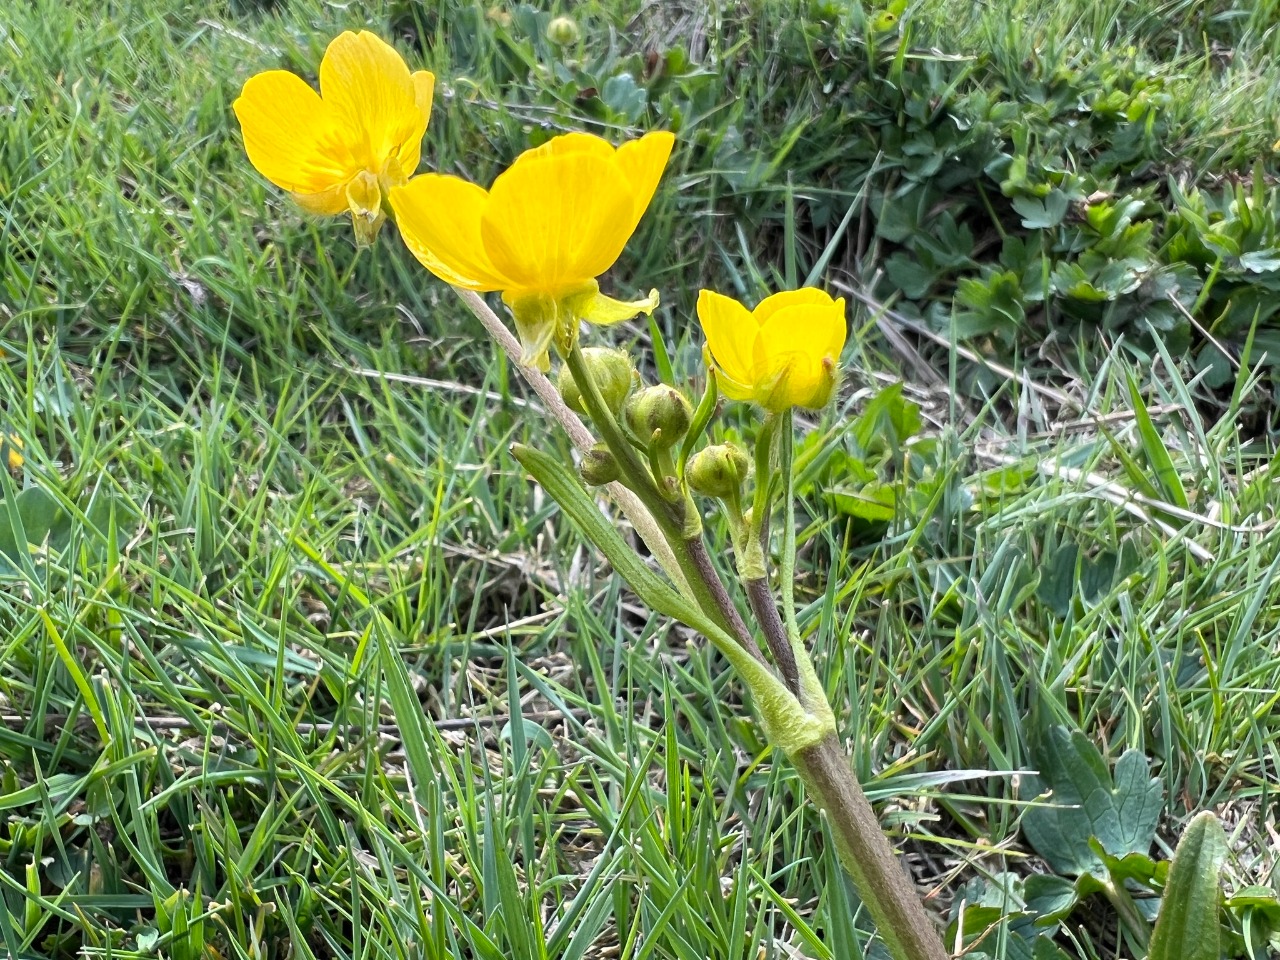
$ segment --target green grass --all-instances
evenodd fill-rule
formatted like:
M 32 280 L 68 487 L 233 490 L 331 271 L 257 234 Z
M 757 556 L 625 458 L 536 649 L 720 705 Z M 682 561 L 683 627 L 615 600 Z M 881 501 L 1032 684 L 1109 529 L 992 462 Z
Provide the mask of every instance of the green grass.
M 534 68 L 542 46 L 486 16 L 484 4 L 374 4 L 366 19 L 341 5 L 37 2 L 0 13 L 0 406 L 27 462 L 3 489 L 8 527 L 62 510 L 56 549 L 11 552 L 0 594 L 0 952 L 16 957 L 293 957 L 860 958 L 866 925 L 789 767 L 769 755 L 725 663 L 690 635 L 639 607 L 506 454 L 514 439 L 568 451 L 458 305 L 385 233 L 375 251 L 357 254 L 342 223 L 308 221 L 255 175 L 243 155 L 229 106 L 247 75 L 280 64 L 310 75 L 334 32 L 370 23 L 447 81 L 423 151 L 432 165 L 483 181 L 536 137 L 588 122 L 618 135 L 633 122 L 568 93 L 575 83 Z M 1131 746 L 1149 756 L 1166 796 L 1159 849 L 1167 854 L 1192 812 L 1218 810 L 1233 837 L 1232 883 L 1273 886 L 1280 617 L 1271 382 L 1243 373 L 1233 395 L 1209 392 L 1182 357 L 1091 339 L 1081 365 L 1032 382 L 992 371 L 979 352 L 917 340 L 901 351 L 866 311 L 857 313 L 841 400 L 822 419 L 835 450 L 854 451 L 851 425 L 873 391 L 905 375 L 927 426 L 885 479 L 909 504 L 887 528 L 851 520 L 827 494 L 850 483 L 834 460 L 814 463 L 804 510 L 802 616 L 860 774 L 935 909 L 945 915 L 973 878 L 1042 868 L 1019 836 L 1018 791 L 1037 731 L 1053 721 L 1080 726 L 1112 759 Z M 682 142 L 665 185 L 609 285 L 616 291 L 661 286 L 660 330 L 684 374 L 699 361 L 690 304 L 703 283 L 748 295 L 811 270 L 854 210 L 823 276 L 835 286 L 868 281 L 883 264 L 862 206 L 877 182 L 841 162 L 858 150 L 856 118 L 827 108 L 814 37 L 854 33 L 809 17 L 809 4 L 649 5 L 581 4 L 583 73 L 606 78 L 694 35 L 689 75 L 635 124 L 681 115 Z M 912 49 L 965 57 L 1011 79 L 1034 49 L 1072 64 L 1124 47 L 1167 82 L 1169 164 L 1204 184 L 1245 170 L 1276 138 L 1269 109 L 1279 82 L 1275 4 L 1019 3 L 1020 13 L 939 0 L 914 13 Z M 1077 913 L 1059 940 L 1071 958 L 1120 957 L 1110 913 Z M 1122 573 L 1087 591 L 1066 570 L 1065 607 L 1048 587 L 1073 543 L 1091 565 L 1119 557 Z M 1126 388 L 1132 370 L 1189 504 L 1180 512 Z M 616 335 L 648 357 L 648 331 L 632 324 Z M 46 492 L 45 506 L 18 510 L 22 487 Z

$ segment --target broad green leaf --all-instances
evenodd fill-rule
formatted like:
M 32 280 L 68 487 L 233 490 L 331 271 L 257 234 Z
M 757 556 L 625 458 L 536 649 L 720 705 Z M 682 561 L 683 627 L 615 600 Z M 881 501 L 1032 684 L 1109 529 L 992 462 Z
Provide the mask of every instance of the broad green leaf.
M 1155 861 L 1145 853 L 1131 853 L 1121 857 L 1115 857 L 1104 850 L 1096 840 L 1091 844 L 1105 865 L 1113 883 L 1121 883 L 1128 880 L 1152 889 L 1162 887 L 1167 873 L 1167 863 Z
M 840 512 L 872 523 L 885 523 L 893 520 L 896 513 L 896 495 L 894 486 L 877 482 L 873 482 L 855 491 L 832 491 L 831 500 Z
M 1069 955 L 1063 950 L 1049 939 L 1042 937 L 1037 940 L 1033 955 L 1033 960 L 1070 960 Z
M 1070 613 L 1075 589 L 1077 561 L 1079 552 L 1078 545 L 1073 542 L 1065 542 L 1046 557 L 1041 567 L 1040 582 L 1036 592 L 1038 597 L 1057 617 L 1065 617 Z
M 1012 204 L 1015 210 L 1022 218 L 1022 225 L 1028 229 L 1049 229 L 1060 224 L 1068 211 L 1068 199 L 1061 191 L 1053 189 L 1042 200 L 1031 197 L 1020 196 L 1013 199 Z
M 1048 874 L 1032 874 L 1025 879 L 1023 889 L 1027 910 L 1037 915 L 1037 925 L 1051 925 L 1071 912 L 1079 901 L 1075 884 L 1066 878 Z
M 633 77 L 628 73 L 621 73 L 606 80 L 601 89 L 599 96 L 609 109 L 633 122 L 643 113 L 648 101 L 646 90 L 638 85 Z
M 903 396 L 903 384 L 899 382 L 886 387 L 870 400 L 853 424 L 853 436 L 859 447 L 869 454 L 898 450 L 911 438 L 919 433 L 923 425 L 919 406 Z
M 1106 877 L 1106 867 L 1089 842 L 1095 837 L 1102 850 L 1115 857 L 1148 852 L 1153 841 L 1163 799 L 1162 782 L 1150 776 L 1146 758 L 1136 750 L 1126 751 L 1116 763 L 1113 778 L 1098 750 L 1085 735 L 1057 725 L 1049 730 L 1033 748 L 1040 775 L 1024 781 L 1023 799 L 1038 801 L 1023 814 L 1022 830 L 1029 844 L 1060 874 L 1073 877 L 1085 874 Z
M 1150 943 L 1148 960 L 1220 960 L 1222 953 L 1222 929 L 1219 922 L 1221 895 L 1221 871 L 1228 852 L 1227 837 L 1213 812 L 1205 811 L 1193 818 L 1179 842 L 1173 859 L 1163 899 Z

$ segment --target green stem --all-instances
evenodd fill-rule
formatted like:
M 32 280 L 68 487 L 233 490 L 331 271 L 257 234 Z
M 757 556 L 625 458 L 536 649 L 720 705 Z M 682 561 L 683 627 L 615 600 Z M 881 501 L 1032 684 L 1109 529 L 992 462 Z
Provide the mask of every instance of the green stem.
M 800 635 L 796 614 L 794 590 L 797 546 L 796 542 L 794 482 L 794 431 L 792 411 L 788 409 L 780 429 L 779 458 L 779 469 L 782 479 L 784 512 L 783 543 L 780 561 L 780 588 L 784 622 L 793 643 L 798 644 Z
M 876 925 L 876 931 L 894 960 L 948 960 L 949 955 L 934 924 L 930 919 L 913 884 L 892 849 L 837 739 L 832 734 L 817 744 L 797 751 L 791 758 L 812 800 L 826 815 L 840 861 L 850 875 L 861 898 Z
M 701 536 L 687 537 L 684 531 L 683 502 L 672 503 L 656 486 L 649 466 L 642 461 L 637 450 L 624 435 L 617 421 L 605 403 L 586 365 L 581 347 L 576 341 L 565 360 L 578 387 L 584 404 L 603 441 L 617 460 L 624 484 L 633 490 L 654 517 L 699 605 L 714 621 L 756 659 L 763 663 L 763 657 L 712 565 Z
M 744 582 L 766 577 L 765 542 L 767 537 L 771 490 L 773 478 L 773 459 L 772 454 L 774 437 L 777 431 L 778 417 L 770 413 L 766 418 L 756 441 L 754 454 L 755 462 L 755 485 L 749 526 L 743 550 L 739 558 L 739 571 Z
M 1151 930 L 1150 925 L 1141 913 L 1136 903 L 1121 882 L 1110 881 L 1103 886 L 1103 893 L 1116 910 L 1122 924 L 1136 946 L 1145 950 L 1149 941 Z
M 522 450 L 521 462 L 536 469 L 540 482 L 557 487 L 549 492 L 563 505 L 569 505 L 619 572 L 633 586 L 647 585 L 639 594 L 649 605 L 698 629 L 727 655 L 751 690 L 771 743 L 792 760 L 811 798 L 827 816 L 841 864 L 848 871 L 893 960 L 948 960 L 948 955 L 907 874 L 900 865 L 835 735 L 834 717 L 811 662 L 798 641 L 798 632 L 787 628 L 805 704 L 770 671 L 744 624 L 738 629 L 741 619 L 711 562 L 702 537 L 680 537 L 683 505 L 669 503 L 655 486 L 648 468 L 621 431 L 589 374 L 577 343 L 566 358 L 588 411 L 629 484 L 656 519 L 694 593 L 696 607 L 688 607 L 621 543 L 616 531 L 604 524 L 582 489 L 556 474 L 554 461 L 535 451 Z M 766 527 L 772 477 L 771 449 L 779 418 L 770 417 L 757 448 L 757 464 L 764 464 L 763 477 L 759 472 L 747 547 L 763 551 L 761 537 Z

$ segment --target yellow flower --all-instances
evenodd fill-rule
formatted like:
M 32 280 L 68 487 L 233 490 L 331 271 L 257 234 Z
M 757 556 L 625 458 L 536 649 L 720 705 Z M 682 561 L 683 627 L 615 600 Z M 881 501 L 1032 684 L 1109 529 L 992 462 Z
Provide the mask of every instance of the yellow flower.
M 383 203 L 390 188 L 405 183 L 419 163 L 421 141 L 428 124 L 434 85 L 434 75 L 424 70 L 412 73 L 395 50 L 371 32 L 343 32 L 328 45 L 319 69 L 320 94 L 299 77 L 284 70 L 271 70 L 249 78 L 233 108 L 241 124 L 246 152 L 258 171 L 279 188 L 289 191 L 306 212 L 329 215 L 351 212 L 358 242 L 371 244 L 384 218 Z
M 820 408 L 830 400 L 837 378 L 837 363 L 846 339 L 845 303 L 843 298 L 835 300 L 821 290 L 805 288 L 773 294 L 751 311 L 736 300 L 705 289 L 701 291 L 696 309 L 715 364 L 717 381 L 722 392 L 734 400 L 751 400 L 771 411 L 780 412 L 791 407 Z
M 427 173 L 390 192 L 390 201 L 400 232 L 411 252 L 434 275 L 455 286 L 481 292 L 500 291 L 514 316 L 524 350 L 524 362 L 547 368 L 549 347 L 554 339 L 562 353 L 575 343 L 579 320 L 608 325 L 653 310 L 659 302 L 656 289 L 645 300 L 622 302 L 601 295 L 596 278 L 612 266 L 635 229 L 655 191 L 675 140 L 670 132 L 654 132 L 615 148 L 603 139 L 586 133 L 567 133 L 521 155 L 487 190 L 457 177 Z
M 11 472 L 15 472 L 21 469 L 25 461 L 22 451 L 24 445 L 22 439 L 17 434 L 9 433 L 4 438 L 0 446 L 4 451 L 8 467 Z

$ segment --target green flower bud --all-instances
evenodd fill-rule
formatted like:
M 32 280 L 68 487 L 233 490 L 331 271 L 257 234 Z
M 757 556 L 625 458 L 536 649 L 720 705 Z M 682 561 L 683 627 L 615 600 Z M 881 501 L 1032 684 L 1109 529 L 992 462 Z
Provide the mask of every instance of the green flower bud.
M 608 409 L 617 417 L 631 389 L 636 376 L 630 357 L 623 351 L 609 348 L 585 348 L 583 352 L 584 362 Z M 560 367 L 557 385 L 562 397 L 570 408 L 579 414 L 586 415 L 587 411 L 579 387 L 566 363 Z
M 566 46 L 576 43 L 580 36 L 580 30 L 575 20 L 567 16 L 559 16 L 550 21 L 547 28 L 547 39 L 557 46 Z
M 633 395 L 627 402 L 624 410 L 628 426 L 643 443 L 653 445 L 660 449 L 669 449 L 677 443 L 689 429 L 693 415 L 693 408 L 690 402 L 681 392 L 667 385 L 656 385 L 644 389 Z
M 724 498 L 739 492 L 748 474 L 750 463 L 749 457 L 741 447 L 731 442 L 706 447 L 691 458 L 687 466 L 686 477 L 690 487 L 697 492 L 711 497 Z
M 620 470 L 616 459 L 604 444 L 597 444 L 584 454 L 580 467 L 580 473 L 585 483 L 591 486 L 601 486 L 620 479 Z

